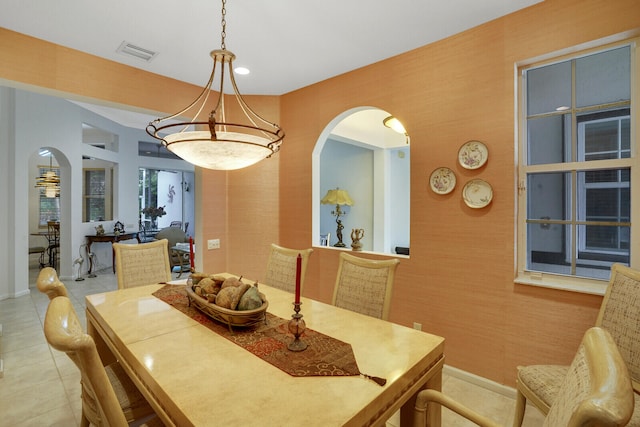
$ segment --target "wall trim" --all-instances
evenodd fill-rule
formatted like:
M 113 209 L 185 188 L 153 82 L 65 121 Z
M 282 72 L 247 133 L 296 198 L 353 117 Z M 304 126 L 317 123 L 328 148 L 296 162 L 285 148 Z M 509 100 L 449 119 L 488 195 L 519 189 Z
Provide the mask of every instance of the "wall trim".
M 443 369 L 443 373 L 448 375 L 465 381 L 486 389 L 500 394 L 512 399 L 516 399 L 516 389 L 496 382 L 480 376 L 459 369 L 445 364 Z

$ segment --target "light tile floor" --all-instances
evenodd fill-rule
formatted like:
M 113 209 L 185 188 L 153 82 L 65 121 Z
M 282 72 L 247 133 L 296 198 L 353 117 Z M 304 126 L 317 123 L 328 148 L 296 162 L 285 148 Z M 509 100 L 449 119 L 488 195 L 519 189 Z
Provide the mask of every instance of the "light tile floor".
M 48 303 L 47 295 L 40 294 L 34 284 L 39 270 L 30 270 L 31 295 L 0 301 L 0 323 L 3 329 L 2 344 L 2 358 L 4 362 L 4 377 L 0 379 L 0 427 L 9 426 L 47 426 L 66 427 L 79 425 L 81 411 L 80 396 L 79 372 L 67 356 L 49 347 L 42 332 L 42 324 Z M 446 374 L 443 378 L 443 391 L 472 408 L 506 426 L 511 426 L 515 400 Z M 65 283 L 80 319 L 85 323 L 84 296 L 117 289 L 115 276 L 108 270 L 103 270 L 94 278 L 87 278 L 83 281 L 69 281 Z M 459 427 L 472 425 L 443 408 L 443 426 Z M 543 418 L 535 408 L 529 407 L 526 412 L 524 427 L 541 426 Z M 386 425 L 394 427 L 399 424 L 398 416 L 393 416 Z

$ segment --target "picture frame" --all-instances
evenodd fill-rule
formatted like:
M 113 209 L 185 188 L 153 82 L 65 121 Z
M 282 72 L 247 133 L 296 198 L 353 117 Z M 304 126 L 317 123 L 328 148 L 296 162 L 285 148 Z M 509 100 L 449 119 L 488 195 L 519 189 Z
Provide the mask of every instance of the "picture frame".
M 321 234 L 320 237 L 320 246 L 328 247 L 330 244 L 330 234 L 332 233 L 328 233 L 324 234 Z

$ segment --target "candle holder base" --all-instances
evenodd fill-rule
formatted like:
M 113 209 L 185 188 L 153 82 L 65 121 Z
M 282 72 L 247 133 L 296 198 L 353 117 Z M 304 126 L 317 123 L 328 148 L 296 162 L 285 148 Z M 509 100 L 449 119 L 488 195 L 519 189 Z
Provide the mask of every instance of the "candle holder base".
M 293 303 L 295 312 L 292 316 L 292 319 L 288 323 L 288 330 L 292 333 L 294 337 L 293 341 L 289 343 L 288 348 L 291 351 L 302 351 L 307 348 L 307 344 L 299 338 L 306 329 L 306 324 L 302 318 L 304 316 L 298 312 L 300 312 L 300 307 L 301 303 Z

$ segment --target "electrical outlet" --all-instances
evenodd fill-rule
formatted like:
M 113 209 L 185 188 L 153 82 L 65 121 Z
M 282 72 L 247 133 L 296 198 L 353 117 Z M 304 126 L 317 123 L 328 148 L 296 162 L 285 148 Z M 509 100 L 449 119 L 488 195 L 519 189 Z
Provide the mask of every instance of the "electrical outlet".
M 218 239 L 211 239 L 207 241 L 207 246 L 208 250 L 217 249 L 221 248 L 220 247 L 220 240 Z
M 422 330 L 422 325 L 420 323 L 414 322 L 413 324 L 413 328 L 420 331 Z

